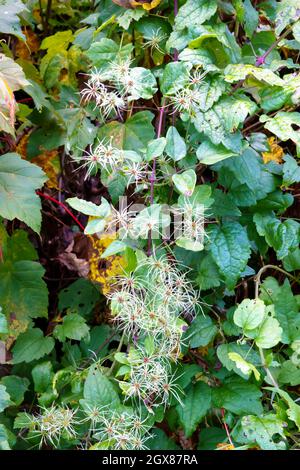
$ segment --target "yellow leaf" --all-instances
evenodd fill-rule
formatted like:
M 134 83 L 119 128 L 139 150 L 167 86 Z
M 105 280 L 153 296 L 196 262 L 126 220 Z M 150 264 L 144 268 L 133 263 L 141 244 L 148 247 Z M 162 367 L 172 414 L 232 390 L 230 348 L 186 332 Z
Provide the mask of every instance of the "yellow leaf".
M 30 59 L 32 54 L 38 52 L 40 45 L 39 39 L 38 38 L 36 34 L 30 29 L 25 28 L 24 31 L 23 31 L 26 37 L 26 42 L 19 40 L 17 41 L 16 48 L 16 56 L 22 59 L 28 60 Z
M 262 155 L 264 163 L 266 164 L 271 161 L 274 161 L 278 163 L 282 163 L 282 159 L 284 152 L 281 146 L 280 146 L 276 143 L 276 139 L 275 137 L 271 137 L 267 139 L 270 147 L 270 151 L 268 152 L 262 152 Z
M 159 5 L 161 1 L 162 0 L 153 0 L 149 2 L 142 1 L 138 1 L 132 0 L 131 2 L 133 6 L 142 6 L 143 8 L 144 9 L 148 11 L 153 9 Z
M 47 187 L 59 190 L 58 183 L 58 179 L 57 177 L 61 169 L 60 164 L 59 158 L 57 150 L 48 151 L 44 150 L 43 152 L 31 160 L 33 164 L 34 163 L 41 167 L 48 177 L 48 181 L 46 183 Z M 22 156 L 22 158 L 27 159 L 27 146 L 30 134 L 30 133 L 23 135 L 16 147 L 16 152 Z
M 161 2 L 161 0 L 113 0 L 113 2 L 125 8 L 135 8 L 140 6 L 144 9 L 148 11 L 153 9 L 158 6 Z
M 116 237 L 113 233 L 112 235 L 105 234 L 101 238 L 97 239 L 93 238 L 92 242 L 93 246 L 93 251 L 92 255 L 89 260 L 90 266 L 90 272 L 89 277 L 92 281 L 97 282 L 101 285 L 102 291 L 104 295 L 107 295 L 110 291 L 113 284 L 116 276 L 122 274 L 124 271 L 124 267 L 126 267 L 126 262 L 124 257 L 115 255 L 108 257 L 104 260 L 101 260 L 101 255 Z M 91 217 L 89 220 L 93 219 Z
M 235 449 L 233 445 L 224 443 L 219 443 L 217 444 L 217 448 L 218 450 L 227 451 L 233 450 Z

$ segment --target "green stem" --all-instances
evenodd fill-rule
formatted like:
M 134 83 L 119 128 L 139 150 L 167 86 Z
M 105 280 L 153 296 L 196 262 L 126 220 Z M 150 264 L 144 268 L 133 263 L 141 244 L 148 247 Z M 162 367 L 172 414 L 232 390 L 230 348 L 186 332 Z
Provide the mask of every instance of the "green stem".
M 120 352 L 123 345 L 124 340 L 125 336 L 125 332 L 123 332 L 120 342 L 117 349 L 116 353 Z M 109 376 L 111 375 L 113 371 L 116 364 L 116 359 L 114 358 L 113 362 L 107 374 Z
M 259 350 L 261 361 L 263 367 L 266 373 L 272 384 L 275 388 L 279 388 L 279 386 L 278 384 L 272 375 L 271 371 L 270 370 L 266 364 L 266 363 L 263 350 L 262 348 L 258 348 Z

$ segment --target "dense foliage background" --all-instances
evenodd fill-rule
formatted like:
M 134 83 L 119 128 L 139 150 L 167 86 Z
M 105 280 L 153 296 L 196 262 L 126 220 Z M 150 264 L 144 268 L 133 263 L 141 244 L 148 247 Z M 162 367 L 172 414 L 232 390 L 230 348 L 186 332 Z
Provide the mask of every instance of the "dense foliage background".
M 0 0 L 0 267 L 0 449 L 70 449 L 294 449 L 299 447 L 300 414 L 299 398 L 300 370 L 299 222 L 300 88 L 300 0 L 245 0 L 114 0 Z M 185 215 L 184 236 L 162 233 L 176 214 Z M 129 220 L 117 202 L 125 194 L 129 208 Z M 131 204 L 145 204 L 142 212 L 134 212 Z M 171 214 L 164 213 L 165 204 L 174 208 Z M 117 223 L 117 234 L 110 229 Z

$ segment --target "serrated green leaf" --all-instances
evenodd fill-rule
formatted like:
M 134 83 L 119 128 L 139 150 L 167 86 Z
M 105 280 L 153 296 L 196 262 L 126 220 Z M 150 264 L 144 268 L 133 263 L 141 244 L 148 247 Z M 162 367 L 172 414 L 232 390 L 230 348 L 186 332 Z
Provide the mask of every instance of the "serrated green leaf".
M 261 449 L 266 450 L 283 450 L 286 448 L 284 434 L 284 422 L 274 414 L 270 413 L 261 416 L 257 416 L 249 415 L 243 417 L 241 422 L 243 431 L 249 442 L 253 443 L 257 443 Z M 281 436 L 281 440 L 278 442 L 277 435 Z M 275 434 L 276 436 L 276 442 L 275 439 Z
M 149 141 L 154 138 L 154 129 L 151 123 L 154 116 L 150 111 L 142 111 L 135 114 L 124 123 L 114 121 L 101 127 L 98 134 L 98 138 L 101 140 L 105 138 L 112 138 L 112 143 L 117 147 L 126 150 L 133 150 L 137 151 L 146 148 Z
M 262 393 L 257 386 L 246 382 L 239 378 L 232 378 L 226 381 L 221 387 L 213 389 L 212 394 L 213 405 L 219 408 L 223 408 L 235 414 L 245 414 L 251 412 L 259 415 L 264 411 L 260 400 Z
M 39 233 L 41 222 L 41 206 L 39 197 L 36 195 L 35 190 L 43 185 L 47 178 L 44 172 L 38 167 L 24 160 L 17 153 L 8 153 L 0 157 L 0 215 L 10 220 L 17 218 L 24 222 L 34 230 Z
M 189 0 L 180 8 L 175 20 L 175 27 L 177 30 L 181 30 L 185 28 L 196 28 L 202 24 L 213 16 L 217 9 L 217 0 Z
M 10 375 L 2 377 L 1 382 L 0 380 L 2 386 L 3 384 L 6 388 L 6 390 L 9 395 L 13 405 L 18 406 L 23 402 L 25 393 L 28 389 L 30 383 L 28 379 L 14 375 Z
M 170 62 L 165 66 L 160 85 L 161 90 L 164 95 L 171 95 L 175 93 L 179 90 L 183 88 L 188 83 L 189 77 L 189 71 L 191 67 L 189 64 L 182 62 Z
M 213 144 L 218 144 L 222 143 L 227 135 L 238 129 L 240 124 L 244 121 L 249 114 L 253 114 L 256 109 L 255 103 L 245 96 L 240 96 L 237 98 L 229 97 L 223 97 L 207 111 L 205 112 L 198 111 L 193 119 L 193 123 L 198 131 L 205 134 L 211 140 Z M 230 113 L 227 112 L 230 108 Z
M 193 321 L 187 331 L 186 336 L 191 348 L 196 348 L 206 346 L 213 340 L 216 335 L 218 331 L 217 327 L 213 322 L 210 317 L 198 315 Z
M 109 69 L 111 63 L 115 61 L 118 62 L 123 61 L 129 58 L 131 54 L 133 47 L 130 43 L 126 45 L 121 47 L 114 41 L 110 39 L 106 38 L 102 38 L 100 41 L 92 43 L 91 47 L 87 50 L 87 55 L 92 62 L 94 67 L 103 70 Z
M 274 117 L 270 117 L 266 115 L 262 115 L 259 120 L 265 124 L 265 128 L 277 136 L 280 140 L 285 141 L 291 139 L 297 146 L 298 155 L 300 152 L 300 132 L 298 128 L 300 125 L 300 113 L 296 112 L 286 112 L 280 111 Z M 297 131 L 292 127 L 295 125 L 297 126 Z
M 119 397 L 112 384 L 109 380 L 99 369 L 97 365 L 92 365 L 89 370 L 89 372 L 84 385 L 84 400 L 87 405 L 92 407 L 95 406 L 108 406 L 113 409 L 120 403 Z
M 61 325 L 57 325 L 54 330 L 53 334 L 59 341 L 64 342 L 67 338 L 74 340 L 80 340 L 83 338 L 88 337 L 89 332 L 89 328 L 86 323 L 83 317 L 75 313 L 70 313 L 64 317 Z
M 210 247 L 210 251 L 215 262 L 219 268 L 220 272 L 229 288 L 233 288 L 238 278 L 245 268 L 250 255 L 250 243 L 245 228 L 236 222 L 226 222 L 219 226 L 213 226 L 210 232 L 210 239 L 211 243 Z
M 13 363 L 16 364 L 23 362 L 30 362 L 34 360 L 39 359 L 45 355 L 50 353 L 54 347 L 54 342 L 53 338 L 49 337 L 44 337 L 42 330 L 38 328 L 32 328 L 21 334 L 17 339 L 12 351 L 13 353 Z
M 230 64 L 225 68 L 224 73 L 224 79 L 228 82 L 232 83 L 237 82 L 244 79 L 248 76 L 254 76 L 257 80 L 262 81 L 266 83 L 271 85 L 284 86 L 284 81 L 277 75 L 269 69 L 257 67 L 253 65 L 247 64 Z
M 186 395 L 182 400 L 183 406 L 179 404 L 176 408 L 179 418 L 179 422 L 182 427 L 187 438 L 191 436 L 196 429 L 198 425 L 204 417 L 209 409 L 211 405 L 211 391 L 208 385 L 202 382 L 203 383 L 199 382 L 194 385 L 190 387 Z

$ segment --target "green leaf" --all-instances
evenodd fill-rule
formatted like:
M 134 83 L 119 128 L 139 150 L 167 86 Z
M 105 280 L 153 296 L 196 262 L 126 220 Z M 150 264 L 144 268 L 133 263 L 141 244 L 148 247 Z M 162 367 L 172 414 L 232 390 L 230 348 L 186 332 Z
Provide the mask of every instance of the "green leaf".
M 120 402 L 119 397 L 112 384 L 109 380 L 99 369 L 97 365 L 92 365 L 89 370 L 87 378 L 84 385 L 84 402 L 91 407 L 96 406 L 108 406 L 112 409 L 116 407 Z
M 220 282 L 218 268 L 211 256 L 211 254 L 207 254 L 204 258 L 200 263 L 198 272 L 196 280 L 201 290 L 207 290 L 211 288 L 220 286 Z
M 164 151 L 166 144 L 166 138 L 163 137 L 156 139 L 149 142 L 147 147 L 146 158 L 147 161 L 151 161 L 154 158 L 156 158 L 162 155 Z
M 226 90 L 226 84 L 223 79 L 222 79 L 217 75 L 212 77 L 208 76 L 197 86 L 197 91 L 199 98 L 199 109 L 202 111 L 206 111 L 210 109 L 213 105 L 221 96 Z
M 274 304 L 276 317 L 279 321 L 282 331 L 281 343 L 288 344 L 295 340 L 300 339 L 300 317 L 298 313 L 299 308 L 298 307 L 296 298 L 293 294 L 288 280 L 286 279 L 283 285 L 279 286 L 278 281 L 271 277 L 267 277 L 261 286 L 261 291 L 260 298 L 268 305 Z
M 222 173 L 226 172 L 227 176 L 229 171 L 232 172 L 236 180 L 233 183 L 237 191 L 244 193 L 245 192 L 245 188 L 237 186 L 237 181 L 246 186 L 252 191 L 247 193 L 247 199 L 252 197 L 258 200 L 263 199 L 267 194 L 272 192 L 276 189 L 278 182 L 276 178 L 268 169 L 267 165 L 263 164 L 262 158 L 257 153 L 251 149 L 246 149 L 242 154 L 235 158 L 230 158 L 216 164 L 215 168 L 218 170 L 222 169 Z M 242 206 L 246 204 L 243 200 Z
M 163 449 L 166 450 L 175 450 L 180 449 L 171 438 L 167 437 L 167 436 L 163 430 L 159 428 L 154 428 L 151 432 L 151 437 L 147 442 L 147 448 L 151 450 L 159 450 Z
M 277 319 L 271 316 L 267 316 L 267 317 L 263 322 L 258 329 L 258 333 L 254 337 L 256 345 L 260 348 L 268 349 L 276 346 L 281 339 L 282 335 L 282 329 Z M 253 337 L 253 335 L 250 336 Z M 248 334 L 249 336 L 249 331 Z
M 300 368 L 294 364 L 291 360 L 288 360 L 281 364 L 279 375 L 278 374 L 278 379 L 279 383 L 283 384 L 287 384 L 293 386 L 298 386 L 300 382 Z
M 25 392 L 28 390 L 30 381 L 27 378 L 19 377 L 15 375 L 3 376 L 1 380 L 1 385 L 4 385 L 6 388 L 6 390 L 9 395 L 13 405 L 18 406 L 23 402 Z
M 106 199 L 102 197 L 102 201 L 100 205 L 100 206 L 86 200 L 77 198 L 78 197 L 74 197 L 72 198 L 68 198 L 66 201 L 72 208 L 81 212 L 86 215 L 98 217 L 107 217 L 110 213 L 110 206 Z
M 175 26 L 176 30 L 182 30 L 189 27 L 195 29 L 213 16 L 217 9 L 217 0 L 189 0 L 180 8 L 175 20 Z
M 213 322 L 210 317 L 206 316 L 198 315 L 193 321 L 187 331 L 186 336 L 189 341 L 191 348 L 196 348 L 206 346 L 213 340 L 216 335 L 218 331 L 217 327 Z
M 291 250 L 287 256 L 283 258 L 283 265 L 285 270 L 290 272 L 293 271 L 300 269 L 300 249 L 298 248 L 295 250 Z
M 20 23 L 20 19 L 18 15 L 25 10 L 29 11 L 21 0 L 1 0 L 1 7 L 0 28 L 0 32 L 6 34 L 10 35 L 14 35 L 21 39 L 25 41 L 26 38 L 22 31 Z
M 220 217 L 241 217 L 241 212 L 238 208 L 236 204 L 230 194 L 226 193 L 219 189 L 214 189 L 213 195 L 214 201 L 213 205 L 212 210 L 215 216 Z
M 210 165 L 231 157 L 237 155 L 237 154 L 223 146 L 222 144 L 216 145 L 209 141 L 205 141 L 201 143 L 196 152 L 197 157 L 200 163 Z
M 146 239 L 150 230 L 154 239 L 161 233 L 161 228 L 169 227 L 170 223 L 170 215 L 163 213 L 161 204 L 152 204 L 151 206 L 147 207 L 140 212 L 138 214 L 135 218 L 132 223 L 132 235 L 136 235 L 134 236 L 137 237 Z
M 281 259 L 288 255 L 289 251 L 298 247 L 299 243 L 299 231 L 300 225 L 295 221 L 291 219 L 286 220 L 283 222 L 271 215 L 256 213 L 253 218 L 259 235 L 264 236 L 267 244 L 275 249 L 278 259 Z
M 189 77 L 189 71 L 191 67 L 189 64 L 182 62 L 170 62 L 164 67 L 164 71 L 162 76 L 160 85 L 161 91 L 164 95 L 171 95 L 175 93 L 179 90 L 183 88 L 188 83 Z
M 140 67 L 135 67 L 130 70 L 130 77 L 133 83 L 130 94 L 128 97 L 128 102 L 142 98 L 145 99 L 151 99 L 157 90 L 157 85 L 156 80 L 154 76 L 150 70 Z
M 41 206 L 39 197 L 36 195 L 35 190 L 43 185 L 47 178 L 44 172 L 38 167 L 28 162 L 15 153 L 8 153 L 0 157 L 0 215 L 12 221 L 15 217 L 24 222 L 36 232 L 40 232 L 41 220 Z
M 106 124 L 100 128 L 98 135 L 99 140 L 112 137 L 112 143 L 117 147 L 126 150 L 130 150 L 134 149 L 136 151 L 146 148 L 149 141 L 154 138 L 154 129 L 151 123 L 153 115 L 150 111 L 142 111 L 135 114 L 124 123 L 121 123 L 116 121 Z
M 243 374 L 248 375 L 250 378 L 250 376 L 253 371 L 254 376 L 257 381 L 260 379 L 260 374 L 259 372 L 254 365 L 243 359 L 238 353 L 233 352 L 229 353 L 228 354 L 229 359 L 233 361 L 236 365 L 237 368 L 241 370 Z
M 7 320 L 5 316 L 2 312 L 2 307 L 0 307 L 0 335 L 8 333 L 8 324 Z
M 240 81 L 245 79 L 249 75 L 254 77 L 258 80 L 274 86 L 284 86 L 284 82 L 282 79 L 269 69 L 265 68 L 257 67 L 253 65 L 247 64 L 230 64 L 225 68 L 224 73 L 224 79 L 228 82 L 232 83 Z
M 134 20 L 137 21 L 143 16 L 147 13 L 144 9 L 138 9 L 140 8 L 133 10 L 129 9 L 117 17 L 116 21 L 123 29 L 128 30 L 128 29 L 130 25 Z
M 208 385 L 202 382 L 197 382 L 196 384 L 190 387 L 186 395 L 182 401 L 183 405 L 177 405 L 176 408 L 179 418 L 179 422 L 182 427 L 187 438 L 191 437 L 198 425 L 205 416 L 211 405 L 211 391 Z
M 245 96 L 241 95 L 234 98 L 231 96 L 227 97 L 223 97 L 206 112 L 202 112 L 200 111 L 196 112 L 196 116 L 192 119 L 195 126 L 198 131 L 205 134 L 211 140 L 213 144 L 218 144 L 222 143 L 227 135 L 237 130 L 240 124 L 243 123 L 247 116 L 252 114 L 256 111 L 256 106 L 253 101 Z M 227 112 L 230 108 L 230 113 Z
M 270 117 L 266 115 L 262 115 L 259 121 L 265 123 L 265 128 L 274 134 L 282 141 L 292 140 L 297 146 L 297 151 L 300 155 L 300 132 L 298 128 L 300 125 L 300 113 L 296 112 L 286 112 L 280 111 L 274 117 Z M 294 130 L 293 126 L 297 126 L 297 130 Z
M 67 287 L 63 289 L 59 292 L 58 301 L 58 305 L 59 313 L 66 309 L 77 313 L 85 318 L 89 317 L 100 298 L 100 293 L 97 287 L 93 283 L 86 279 L 78 279 Z
M 89 328 L 86 323 L 83 317 L 75 313 L 70 313 L 64 317 L 61 325 L 57 325 L 54 330 L 53 334 L 59 341 L 64 342 L 67 338 L 74 340 L 80 340 L 83 338 L 88 337 L 89 332 Z
M 209 428 L 205 428 L 201 429 L 199 441 L 197 449 L 200 450 L 214 450 L 217 448 L 217 444 L 219 444 L 223 442 L 226 442 L 226 438 L 227 438 L 225 430 L 220 428 L 214 427 L 207 427 Z
M 57 51 L 66 49 L 72 41 L 73 39 L 73 34 L 71 30 L 68 30 L 64 31 L 60 31 L 53 35 L 46 37 L 42 42 L 40 48 L 43 50 L 52 50 L 53 52 L 57 52 Z
M 246 344 L 229 343 L 220 345 L 217 350 L 217 355 L 219 359 L 226 369 L 230 371 L 233 371 L 244 379 L 248 380 L 250 376 L 239 368 L 237 366 L 236 362 L 230 359 L 229 355 L 233 353 L 237 354 L 242 357 L 242 359 L 250 363 L 255 366 L 261 366 L 261 360 L 259 354 L 248 345 Z
M 232 413 L 240 415 L 249 413 L 251 412 L 259 415 L 264 411 L 260 400 L 262 393 L 257 386 L 244 381 L 239 378 L 231 378 L 220 387 L 213 389 L 212 396 L 213 406 L 220 408 L 224 408 Z
M 243 431 L 245 435 L 249 442 L 258 444 L 259 447 L 264 450 L 283 450 L 286 448 L 285 444 L 284 429 L 284 425 L 283 421 L 274 414 L 270 413 L 269 414 L 265 414 L 259 417 L 257 416 L 249 415 L 243 417 L 241 422 Z M 282 440 L 278 441 L 277 435 L 281 436 Z M 276 435 L 276 441 L 274 440 Z
M 170 126 L 168 129 L 166 136 L 166 144 L 165 151 L 168 156 L 172 158 L 175 162 L 179 161 L 185 157 L 186 156 L 187 150 L 186 143 L 177 130 L 175 126 Z
M 11 449 L 9 441 L 9 432 L 7 428 L 2 424 L 0 424 L 0 450 L 11 450 Z
M 125 251 L 127 247 L 126 243 L 122 241 L 118 240 L 114 240 L 106 249 L 102 254 L 101 257 L 103 259 L 108 257 Z
M 99 41 L 93 43 L 86 53 L 88 57 L 92 62 L 93 66 L 98 69 L 105 70 L 109 69 L 112 62 L 121 62 L 129 59 L 133 48 L 132 44 L 128 44 L 122 47 L 112 40 L 107 38 L 103 38 Z
M 32 328 L 23 333 L 18 337 L 16 342 L 13 348 L 13 363 L 16 364 L 23 362 L 31 362 L 44 356 L 50 353 L 54 347 L 54 342 L 53 338 L 49 337 L 44 337 L 42 330 L 38 328 Z
M 259 299 L 244 299 L 234 312 L 234 323 L 240 327 L 244 330 L 251 330 L 257 328 L 261 324 L 265 317 L 265 305 L 263 301 Z
M 47 317 L 48 313 L 47 309 L 48 305 L 48 291 L 45 283 L 42 278 L 44 274 L 44 269 L 39 263 L 27 260 L 15 261 L 8 259 L 4 263 L 0 263 L 0 276 L 1 280 L 0 287 L 0 303 L 4 308 L 4 312 L 7 318 L 15 317 L 15 333 L 11 329 L 10 334 L 16 334 L 20 331 L 24 330 L 28 324 L 31 318 L 42 317 Z
M 46 361 L 38 364 L 32 369 L 32 375 L 34 386 L 34 391 L 37 393 L 43 393 L 47 391 L 48 389 L 52 384 L 52 380 L 54 375 L 52 363 L 50 361 Z
M 253 5 L 252 6 L 251 0 L 244 0 L 244 25 L 245 31 L 248 37 L 251 38 L 258 25 L 259 21 L 259 15 L 257 11 Z
M 275 31 L 278 37 L 284 29 L 292 23 L 293 23 L 300 18 L 300 14 L 299 7 L 297 1 L 291 0 L 281 0 L 280 2 L 276 2 L 276 11 L 275 26 L 276 24 Z
M 279 394 L 287 404 L 289 408 L 287 411 L 287 415 L 289 419 L 295 423 L 299 431 L 300 429 L 300 406 L 296 403 L 294 401 L 289 395 L 288 393 L 280 389 L 272 387 L 268 387 L 268 389 Z
M 236 222 L 226 222 L 219 226 L 213 226 L 210 232 L 210 251 L 215 262 L 219 268 L 220 272 L 224 278 L 226 284 L 229 288 L 233 288 L 238 278 L 246 267 L 250 254 L 250 243 L 245 228 Z
M 2 412 L 7 407 L 12 405 L 10 398 L 10 395 L 7 393 L 5 385 L 1 385 L 0 383 L 0 412 Z
M 188 170 L 187 170 L 182 173 L 175 174 L 172 176 L 172 180 L 175 186 L 179 193 L 184 195 L 188 197 L 192 195 L 195 188 L 197 177 L 195 171 L 192 169 Z
M 288 155 L 287 155 L 282 159 L 284 160 L 283 169 L 283 184 L 286 188 L 287 187 L 296 182 L 296 183 L 300 182 L 300 167 L 299 167 L 297 162 L 292 156 Z

